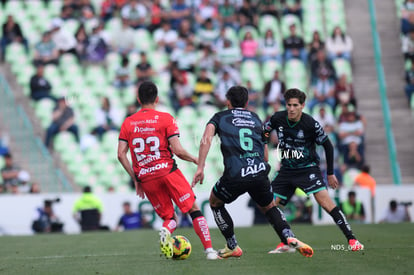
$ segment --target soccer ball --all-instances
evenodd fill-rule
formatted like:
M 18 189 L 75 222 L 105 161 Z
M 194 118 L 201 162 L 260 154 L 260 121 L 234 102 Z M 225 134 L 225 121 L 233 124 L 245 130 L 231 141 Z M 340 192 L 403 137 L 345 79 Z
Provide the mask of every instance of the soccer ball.
M 173 254 L 172 259 L 177 260 L 182 260 L 186 259 L 190 256 L 192 247 L 190 242 L 186 237 L 179 235 L 172 237 L 173 243 Z

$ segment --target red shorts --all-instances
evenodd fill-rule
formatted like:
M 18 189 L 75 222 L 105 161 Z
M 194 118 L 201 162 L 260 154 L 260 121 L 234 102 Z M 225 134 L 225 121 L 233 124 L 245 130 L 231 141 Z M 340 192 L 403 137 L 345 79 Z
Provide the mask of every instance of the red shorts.
M 141 183 L 145 194 L 157 213 L 163 220 L 174 218 L 174 207 L 172 201 L 176 204 L 183 213 L 187 213 L 193 206 L 195 199 L 195 195 L 189 183 L 179 169 L 178 169 L 173 172 L 165 176 L 157 178 L 153 180 L 147 180 Z

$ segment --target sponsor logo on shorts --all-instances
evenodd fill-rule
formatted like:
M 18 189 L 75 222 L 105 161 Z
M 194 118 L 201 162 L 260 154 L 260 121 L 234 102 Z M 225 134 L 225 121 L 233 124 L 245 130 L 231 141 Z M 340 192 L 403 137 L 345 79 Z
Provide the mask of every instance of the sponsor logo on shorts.
M 317 176 L 313 173 L 309 175 L 309 179 L 312 180 Z
M 262 162 L 258 164 L 254 164 L 254 159 L 246 159 L 248 160 L 248 164 L 250 166 L 244 167 L 241 170 L 241 177 L 245 177 L 249 175 L 254 175 L 266 170 L 266 166 L 265 163 Z M 250 163 L 249 161 L 250 160 Z
M 140 171 L 138 176 L 140 176 L 144 175 L 148 173 L 151 173 L 157 170 L 164 169 L 162 168 L 166 168 L 168 167 L 168 163 L 160 163 L 162 164 L 157 164 L 154 166 L 147 168 L 142 168 Z
M 187 193 L 178 199 L 180 200 L 178 201 L 182 202 L 188 199 L 188 197 L 189 199 L 191 195 L 189 194 L 191 193 Z

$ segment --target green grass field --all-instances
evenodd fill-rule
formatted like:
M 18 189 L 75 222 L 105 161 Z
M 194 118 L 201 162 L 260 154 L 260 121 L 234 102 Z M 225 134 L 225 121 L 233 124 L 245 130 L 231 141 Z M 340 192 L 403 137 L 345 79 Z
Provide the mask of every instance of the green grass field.
M 277 238 L 270 226 L 257 226 L 249 228 L 236 228 L 236 237 L 245 254 L 239 259 L 232 259 L 213 261 L 206 260 L 199 240 L 191 228 L 179 228 L 174 234 L 188 236 L 194 248 L 189 259 L 181 261 L 168 260 L 159 256 L 158 235 L 156 230 L 144 230 L 132 232 L 112 233 L 92 233 L 77 235 L 50 235 L 17 237 L 5 236 L 0 238 L 0 274 L 139 274 L 284 274 L 410 274 L 414 274 L 414 224 L 399 224 L 397 225 L 353 225 L 354 231 L 365 246 L 365 250 L 360 252 L 347 252 L 345 239 L 335 226 L 322 226 L 294 225 L 293 229 L 298 237 L 312 246 L 316 252 L 312 258 L 305 258 L 298 253 L 290 254 L 267 254 L 267 251 L 274 248 L 277 242 Z M 225 242 L 219 231 L 214 228 L 211 232 L 214 248 L 222 248 Z M 331 245 L 340 249 L 335 250 Z M 344 251 L 340 246 L 344 244 Z

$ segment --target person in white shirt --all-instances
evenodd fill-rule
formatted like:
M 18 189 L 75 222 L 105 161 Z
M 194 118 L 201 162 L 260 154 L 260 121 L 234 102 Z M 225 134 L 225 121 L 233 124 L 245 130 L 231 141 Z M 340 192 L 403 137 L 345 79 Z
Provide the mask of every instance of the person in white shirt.
M 124 6 L 121 10 L 121 17 L 128 20 L 129 24 L 133 29 L 144 28 L 146 25 L 146 21 L 148 14 L 148 12 L 144 4 L 140 3 L 136 0 L 129 0 L 129 3 Z
M 122 26 L 118 31 L 118 29 L 112 32 L 111 35 L 111 46 L 113 50 L 123 55 L 128 54 L 133 51 L 135 47 L 134 44 L 134 34 L 135 36 L 134 30 L 130 27 L 127 19 L 122 19 Z
M 102 104 L 100 108 L 95 111 L 96 126 L 93 130 L 92 133 L 97 134 L 99 139 L 102 139 L 103 134 L 107 131 L 114 130 L 119 130 L 119 126 L 121 122 L 122 118 L 118 112 L 113 108 L 111 108 L 110 102 L 108 97 L 103 97 L 102 100 Z
M 153 38 L 156 44 L 158 49 L 161 49 L 168 53 L 171 53 L 176 46 L 176 42 L 178 41 L 178 35 L 177 31 L 171 28 L 171 24 L 167 21 L 163 21 L 161 24 L 161 27 L 154 31 L 153 36 Z
M 346 33 L 342 31 L 340 27 L 336 26 L 338 27 L 335 27 L 331 36 L 327 38 L 326 43 L 326 49 L 328 53 L 329 58 L 332 60 L 338 58 L 343 58 L 349 61 L 351 60 L 351 56 L 353 48 L 353 42 L 351 38 Z
M 408 208 L 411 204 L 412 203 L 397 204 L 396 200 L 391 200 L 389 206 L 389 207 L 386 211 L 383 217 L 380 221 L 380 223 L 393 223 L 410 222 L 411 218 L 409 214 Z
M 75 36 L 64 28 L 63 25 L 64 23 L 62 19 L 58 18 L 54 18 L 52 21 L 51 25 L 51 29 L 50 31 L 52 36 L 52 40 L 55 44 L 60 54 L 67 53 L 71 53 L 77 56 L 77 53 L 76 48 L 77 42 Z

